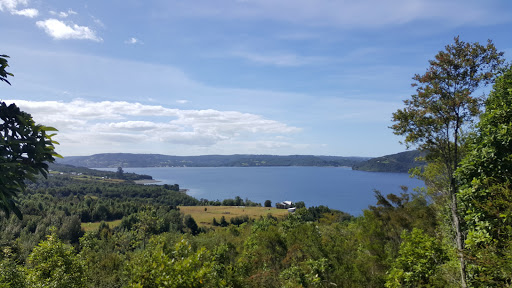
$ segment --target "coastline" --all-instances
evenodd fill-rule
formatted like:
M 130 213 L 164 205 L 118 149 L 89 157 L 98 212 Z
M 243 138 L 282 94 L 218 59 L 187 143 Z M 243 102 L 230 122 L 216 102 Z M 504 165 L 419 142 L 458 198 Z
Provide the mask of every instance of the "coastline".
M 157 180 L 151 179 L 152 180 L 147 179 L 143 180 L 135 180 L 133 181 L 137 184 L 148 184 L 162 182 Z

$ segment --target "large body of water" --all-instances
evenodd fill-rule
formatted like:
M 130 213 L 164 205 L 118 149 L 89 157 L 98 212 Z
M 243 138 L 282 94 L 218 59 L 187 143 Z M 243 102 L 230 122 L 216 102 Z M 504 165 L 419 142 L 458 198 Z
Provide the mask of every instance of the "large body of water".
M 401 192 L 400 185 L 408 186 L 410 190 L 425 185 L 422 181 L 410 178 L 408 174 L 398 173 L 382 173 L 355 171 L 345 167 L 207 167 L 153 167 L 151 168 L 123 168 L 124 171 L 150 175 L 161 184 L 179 184 L 181 189 L 189 189 L 188 194 L 198 199 L 221 200 L 238 196 L 255 202 L 262 203 L 267 199 L 272 201 L 273 205 L 277 202 L 288 200 L 293 202 L 304 201 L 307 207 L 323 205 L 355 215 L 359 215 L 370 205 L 375 205 L 374 189 L 380 190 L 384 194 Z M 118 169 L 106 169 L 105 170 L 115 171 Z

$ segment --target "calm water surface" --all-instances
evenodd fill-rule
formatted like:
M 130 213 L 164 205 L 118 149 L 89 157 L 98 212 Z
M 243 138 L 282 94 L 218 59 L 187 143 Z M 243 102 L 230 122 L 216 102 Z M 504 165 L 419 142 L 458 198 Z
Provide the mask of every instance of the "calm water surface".
M 189 189 L 188 194 L 198 199 L 221 200 L 238 196 L 260 203 L 268 199 L 274 203 L 287 200 L 295 202 L 304 201 L 307 206 L 314 206 L 323 205 L 355 215 L 359 215 L 370 205 L 375 205 L 374 189 L 380 190 L 384 194 L 401 192 L 400 185 L 406 185 L 411 189 L 417 187 L 423 187 L 424 183 L 420 180 L 409 178 L 409 174 L 395 173 L 379 173 L 355 171 L 347 167 L 207 167 L 153 167 L 151 168 L 123 168 L 124 171 L 150 175 L 161 184 L 179 184 L 181 189 Z M 115 171 L 118 169 L 103 169 L 106 170 Z

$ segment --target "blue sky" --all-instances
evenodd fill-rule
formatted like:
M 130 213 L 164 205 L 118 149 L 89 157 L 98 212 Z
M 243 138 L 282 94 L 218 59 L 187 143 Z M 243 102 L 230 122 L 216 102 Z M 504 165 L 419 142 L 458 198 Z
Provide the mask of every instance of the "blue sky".
M 9 55 L 12 86 L 0 85 L 0 99 L 16 104 L 33 115 L 36 121 L 59 129 L 57 151 L 65 156 L 112 152 L 155 153 L 174 155 L 235 154 L 305 154 L 351 156 L 379 156 L 406 150 L 390 129 L 391 116 L 414 91 L 410 85 L 414 74 L 424 72 L 433 56 L 459 34 L 463 41 L 484 43 L 490 38 L 510 62 L 512 51 L 512 1 L 383 0 L 254 0 L 78 1 L 0 0 L 0 53 Z

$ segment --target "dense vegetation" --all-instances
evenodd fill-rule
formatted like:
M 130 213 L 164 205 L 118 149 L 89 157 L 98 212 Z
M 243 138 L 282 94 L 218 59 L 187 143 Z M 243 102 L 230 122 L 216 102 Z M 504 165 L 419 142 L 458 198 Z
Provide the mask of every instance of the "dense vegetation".
M 213 155 L 191 156 L 174 156 L 155 154 L 104 153 L 87 156 L 72 156 L 59 160 L 59 163 L 92 168 L 143 167 L 246 167 L 269 166 L 351 166 L 358 162 L 369 159 L 362 157 L 315 156 L 309 155 L 291 155 L 287 156 L 269 155 Z
M 431 213 L 431 209 L 420 195 L 411 196 L 407 194 L 385 198 L 378 193 L 378 203 L 358 218 L 322 206 L 299 209 L 281 221 L 269 215 L 260 219 L 237 217 L 227 221 L 220 219 L 215 230 L 199 227 L 192 217 L 180 213 L 178 205 L 215 204 L 216 201 L 198 200 L 162 185 L 137 185 L 127 181 L 112 181 L 99 177 L 55 173 L 47 180 L 43 179 L 28 186 L 18 199 L 20 209 L 24 215 L 23 221 L 14 217 L 0 219 L 0 265 L 4 273 L 0 277 L 0 284 L 9 287 L 263 287 L 322 287 L 334 284 L 345 286 L 383 286 L 391 261 L 398 253 L 401 230 L 421 227 L 433 237 L 436 225 L 433 217 L 424 217 Z M 101 222 L 97 229 L 85 233 L 81 227 L 81 222 Z M 251 204 L 237 197 L 224 200 L 222 204 Z M 115 228 L 108 225 L 114 220 L 120 220 Z

